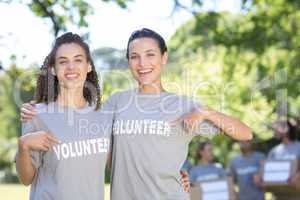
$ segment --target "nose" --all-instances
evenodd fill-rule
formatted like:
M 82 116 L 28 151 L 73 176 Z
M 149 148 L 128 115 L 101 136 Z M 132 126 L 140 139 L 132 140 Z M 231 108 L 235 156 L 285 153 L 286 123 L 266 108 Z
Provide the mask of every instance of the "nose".
M 146 57 L 142 56 L 141 55 L 140 62 L 140 66 L 143 68 L 147 67 L 148 63 L 148 61 Z
M 74 69 L 75 67 L 75 63 L 73 62 L 69 62 L 67 66 L 67 69 Z

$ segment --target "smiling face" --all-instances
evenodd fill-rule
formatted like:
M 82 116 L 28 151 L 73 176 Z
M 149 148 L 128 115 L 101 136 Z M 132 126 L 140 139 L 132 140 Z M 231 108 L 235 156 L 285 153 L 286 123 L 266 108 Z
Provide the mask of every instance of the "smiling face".
M 146 37 L 141 38 L 137 38 L 130 42 L 128 49 L 128 60 L 131 71 L 134 77 L 140 85 L 148 85 L 155 86 L 159 87 L 161 80 L 161 76 L 162 66 L 167 63 L 167 57 L 168 57 L 166 52 L 162 54 L 158 44 L 156 40 Z
M 252 149 L 251 141 L 240 141 L 239 143 L 241 152 L 246 153 L 251 151 Z
M 281 139 L 288 136 L 288 133 L 289 129 L 287 123 L 288 122 L 277 120 L 279 121 L 275 121 L 272 125 L 272 130 L 273 128 L 275 138 L 280 139 Z
M 204 160 L 210 163 L 211 162 L 213 161 L 214 157 L 213 152 L 213 148 L 211 144 L 206 144 L 203 149 L 199 151 L 199 153 L 201 156 L 202 160 Z
M 60 87 L 67 89 L 83 88 L 85 80 L 86 80 L 87 73 L 91 71 L 91 66 L 87 60 L 87 58 L 84 49 L 79 45 L 75 43 L 68 43 L 60 46 L 57 50 L 55 58 L 55 73 L 58 79 Z

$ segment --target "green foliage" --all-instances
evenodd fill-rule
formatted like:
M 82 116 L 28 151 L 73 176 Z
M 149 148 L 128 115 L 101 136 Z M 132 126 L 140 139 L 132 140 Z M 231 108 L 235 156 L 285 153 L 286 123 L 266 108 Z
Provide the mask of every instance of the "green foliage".
M 34 75 L 35 71 L 33 68 L 25 69 L 20 67 L 16 65 L 17 56 L 11 55 L 11 65 L 5 69 L 1 68 L 0 73 L 0 182 L 10 183 L 14 183 L 18 182 L 18 178 L 17 178 L 13 160 L 16 152 L 17 146 L 17 140 L 20 135 L 21 131 L 21 125 L 20 121 L 19 108 L 23 102 L 27 102 L 32 99 L 35 85 L 35 77 Z
M 66 31 L 67 27 L 67 24 L 73 24 L 79 27 L 88 27 L 88 22 L 86 18 L 89 15 L 93 14 L 94 9 L 90 2 L 91 1 L 73 0 L 34 0 L 30 1 L 8 0 L 0 0 L 0 2 L 9 3 L 14 1 L 16 2 L 20 2 L 27 5 L 32 12 L 37 16 L 45 19 L 50 20 L 54 36 L 56 37 L 60 31 Z M 127 8 L 127 4 L 133 0 L 101 0 L 104 2 L 114 2 L 123 9 Z
M 112 69 L 127 69 L 128 66 L 126 56 L 125 58 L 126 53 L 125 50 L 119 50 L 114 48 L 106 47 L 102 47 L 104 48 L 99 48 L 93 51 L 92 54 L 93 60 L 98 69 L 107 69 L 105 70 Z
M 210 12 L 196 14 L 197 9 L 201 6 L 202 1 L 197 0 L 190 4 L 199 7 L 191 7 L 178 1 L 174 1 L 177 8 L 186 9 L 195 14 L 194 18 L 179 28 L 168 43 L 170 54 L 170 61 L 164 70 L 163 81 L 167 90 L 180 94 L 192 96 L 195 100 L 202 101 L 209 106 L 221 111 L 235 116 L 250 125 L 255 133 L 254 145 L 264 152 L 268 151 L 275 141 L 268 141 L 272 136 L 271 131 L 266 127 L 279 115 L 285 114 L 285 100 L 288 104 L 288 115 L 300 116 L 300 83 L 299 79 L 300 75 L 300 53 L 299 49 L 300 39 L 300 1 L 292 0 L 243 0 L 243 11 L 237 14 Z M 21 69 L 13 63 L 6 72 L 0 74 L 0 138 L 4 138 L 10 141 L 20 133 L 19 108 L 22 102 L 32 100 L 35 76 L 35 70 Z M 67 22 L 74 23 L 80 27 L 89 25 L 84 18 L 93 12 L 91 5 L 86 1 L 53 0 L 39 1 L 29 1 L 28 7 L 39 17 L 51 19 L 55 35 L 61 30 L 65 30 Z M 134 87 L 135 83 L 128 69 L 119 69 L 127 60 L 122 57 L 123 52 L 108 48 L 94 51 L 94 56 L 98 67 L 101 67 L 100 75 L 103 86 L 104 101 L 112 93 L 125 89 Z M 212 138 L 215 146 L 214 151 L 217 161 L 227 164 L 230 159 L 238 153 L 238 146 L 236 142 L 223 135 Z M 11 168 L 6 146 L 1 145 L 0 154 L 0 168 Z M 206 138 L 196 137 L 190 145 L 190 159 L 195 163 L 197 143 Z M 125 8 L 130 0 L 103 0 L 101 1 L 117 3 L 120 7 Z M 114 70 L 109 69 L 112 65 Z
M 21 124 L 20 123 L 19 108 L 23 102 L 27 102 L 32 99 L 34 90 L 35 82 L 33 75 L 34 74 L 33 70 L 19 68 L 13 63 L 0 77 L 0 81 L 1 85 L 0 90 L 1 95 L 0 98 L 0 138 L 10 138 L 15 137 L 20 135 Z
M 184 81 L 178 80 L 181 86 L 188 88 L 186 93 L 195 97 L 202 96 L 206 104 L 223 112 L 236 116 L 249 125 L 256 134 L 255 145 L 265 150 L 271 148 L 266 146 L 273 143 L 260 144 L 272 137 L 272 133 L 267 129 L 267 125 L 279 115 L 286 115 L 299 116 L 299 97 L 300 89 L 299 84 L 300 68 L 298 67 L 300 59 L 299 47 L 300 39 L 300 18 L 299 1 L 270 0 L 258 0 L 256 1 L 244 1 L 247 11 L 237 14 L 209 12 L 201 13 L 178 29 L 169 42 L 169 47 L 172 61 L 170 68 L 176 68 L 179 72 L 189 74 Z M 218 160 L 225 164 L 232 154 L 228 150 L 233 144 L 233 140 L 221 140 L 221 143 L 216 137 L 215 141 L 217 148 L 215 149 Z M 196 147 L 193 142 L 190 149 L 192 157 Z M 287 111 L 284 107 L 286 102 L 288 106 Z M 175 80 L 173 77 L 168 79 Z

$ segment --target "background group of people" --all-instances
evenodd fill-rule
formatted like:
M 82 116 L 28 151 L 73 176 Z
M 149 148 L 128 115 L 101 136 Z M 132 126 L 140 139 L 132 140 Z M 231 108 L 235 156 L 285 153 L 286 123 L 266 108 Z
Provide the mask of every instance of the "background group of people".
M 199 182 L 214 180 L 231 176 L 238 189 L 237 198 L 239 200 L 261 200 L 265 199 L 265 189 L 263 185 L 263 182 L 260 171 L 262 161 L 266 160 L 298 160 L 300 156 L 300 144 L 297 139 L 299 130 L 296 120 L 291 118 L 287 120 L 279 120 L 274 122 L 271 127 L 272 127 L 274 133 L 274 137 L 280 140 L 280 143 L 272 148 L 267 155 L 253 149 L 252 141 L 240 141 L 239 144 L 241 153 L 233 158 L 225 169 L 218 163 L 214 163 L 213 147 L 213 143 L 207 140 L 199 143 L 197 151 L 197 162 L 195 166 L 192 166 L 188 159 L 186 160 L 181 170 L 187 171 L 189 175 L 191 186 L 195 185 Z M 287 199 L 289 200 L 300 199 L 300 195 L 288 193 L 279 193 L 273 192 L 273 198 L 276 199 L 283 200 Z M 290 186 L 297 185 L 300 181 L 299 176 L 299 172 L 291 175 L 288 181 Z

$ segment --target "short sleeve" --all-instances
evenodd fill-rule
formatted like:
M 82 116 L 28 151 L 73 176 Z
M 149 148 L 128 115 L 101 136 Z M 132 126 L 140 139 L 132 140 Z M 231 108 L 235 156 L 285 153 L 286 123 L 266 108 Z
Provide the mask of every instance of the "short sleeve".
M 223 178 L 227 176 L 227 173 L 225 169 L 221 168 L 219 168 L 219 175 L 222 179 Z
M 22 123 L 22 136 L 28 134 L 32 132 L 34 132 L 42 130 L 41 127 L 40 123 L 39 123 L 37 118 L 35 117 L 33 120 L 25 123 Z M 32 150 L 30 151 L 31 161 L 32 163 L 36 170 L 37 169 L 42 165 L 42 160 L 43 152 L 41 151 Z
M 195 168 L 192 168 L 190 171 L 189 177 L 190 175 L 189 179 L 190 178 L 191 183 L 195 183 L 197 178 L 196 173 L 194 172 L 196 172 Z
M 262 161 L 266 160 L 266 158 L 265 154 L 261 153 L 259 153 L 259 158 L 258 159 L 259 163 Z
M 113 124 L 115 119 L 116 107 L 116 103 L 117 93 L 112 95 L 103 103 L 103 104 L 100 111 L 101 113 L 101 125 L 102 123 L 105 127 L 105 134 L 111 136 L 113 131 Z M 103 123 L 104 122 L 106 123 Z
M 186 170 L 184 171 L 190 172 L 190 171 L 192 167 L 192 166 L 189 161 L 190 160 L 186 159 L 181 169 L 182 170 Z
M 272 148 L 268 154 L 267 159 L 271 159 L 269 160 L 275 159 L 275 150 L 273 147 L 273 150 Z
M 101 111 L 108 114 L 114 114 L 116 107 L 116 102 L 117 94 L 114 94 L 110 96 L 103 104 L 101 108 Z
M 103 133 L 109 137 L 110 137 L 110 152 L 112 151 L 114 143 L 113 130 L 113 126 L 115 118 L 116 108 L 117 110 L 117 104 L 116 106 L 117 101 L 116 101 L 118 93 L 114 93 L 116 94 L 111 95 L 103 104 L 100 110 L 101 116 L 101 124 L 102 124 L 106 127 L 102 130 L 105 130 L 105 133 Z M 106 123 L 103 123 L 104 122 Z
M 232 160 L 229 165 L 229 167 L 228 171 L 229 175 L 233 177 L 235 181 L 237 176 L 236 173 L 235 168 L 233 160 Z
M 296 142 L 297 146 L 297 155 L 299 161 L 300 158 L 300 143 L 298 142 Z

